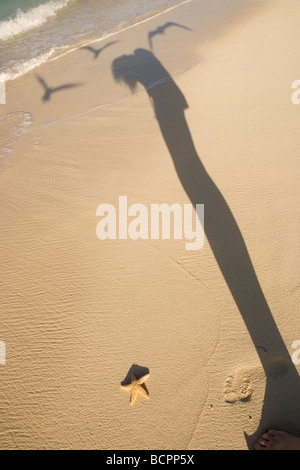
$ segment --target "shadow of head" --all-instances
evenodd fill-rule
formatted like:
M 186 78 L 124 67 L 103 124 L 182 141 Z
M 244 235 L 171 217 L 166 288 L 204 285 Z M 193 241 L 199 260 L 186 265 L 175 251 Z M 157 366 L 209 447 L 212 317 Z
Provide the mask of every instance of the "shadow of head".
M 163 81 L 171 81 L 172 79 L 166 70 L 157 59 L 152 52 L 141 48 L 134 50 L 134 54 L 130 55 L 124 55 L 114 60 L 112 64 L 112 71 L 114 79 L 118 82 L 124 82 L 133 93 L 137 87 L 137 83 L 141 83 L 147 89 Z
M 162 64 L 151 51 L 140 48 L 135 50 L 132 55 L 124 55 L 114 60 L 112 64 L 112 74 L 117 82 L 121 82 L 127 85 L 133 94 L 140 83 L 146 90 L 150 98 L 150 102 L 154 109 L 156 118 L 161 124 L 170 122 L 169 115 L 181 117 L 183 110 L 189 107 L 183 94 L 174 81 L 169 73 Z M 169 129 L 171 130 L 173 134 L 173 129 Z

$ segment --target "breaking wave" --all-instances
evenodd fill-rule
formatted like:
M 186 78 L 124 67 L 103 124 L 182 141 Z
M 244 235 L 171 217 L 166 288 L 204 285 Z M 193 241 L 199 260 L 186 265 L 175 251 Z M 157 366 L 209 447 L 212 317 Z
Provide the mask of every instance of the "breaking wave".
M 25 12 L 19 9 L 15 17 L 4 21 L 0 22 L 0 40 L 4 41 L 9 39 L 20 34 L 35 28 L 39 27 L 48 21 L 48 19 L 56 15 L 58 11 L 66 7 L 73 0 L 52 0 L 47 3 L 40 5 Z

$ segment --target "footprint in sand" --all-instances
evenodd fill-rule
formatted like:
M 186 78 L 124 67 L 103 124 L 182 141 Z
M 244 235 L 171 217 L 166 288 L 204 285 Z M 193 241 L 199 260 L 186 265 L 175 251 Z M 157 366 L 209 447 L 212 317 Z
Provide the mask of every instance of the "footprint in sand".
M 252 381 L 248 373 L 244 369 L 236 371 L 226 379 L 224 389 L 224 397 L 225 401 L 230 403 L 234 403 L 238 401 L 244 401 L 249 400 L 252 394 L 253 390 Z

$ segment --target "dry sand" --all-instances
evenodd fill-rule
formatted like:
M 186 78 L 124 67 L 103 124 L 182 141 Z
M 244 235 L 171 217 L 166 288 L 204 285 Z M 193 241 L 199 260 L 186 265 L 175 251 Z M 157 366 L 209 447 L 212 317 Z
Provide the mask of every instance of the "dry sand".
M 299 369 L 291 360 L 293 342 L 300 339 L 299 316 L 299 122 L 300 106 L 292 105 L 292 83 L 299 78 L 300 51 L 298 46 L 300 13 L 299 0 L 237 1 L 193 1 L 93 45 L 96 49 L 114 40 L 95 60 L 91 51 L 79 49 L 7 84 L 7 104 L 0 107 L 1 116 L 15 112 L 31 113 L 32 125 L 0 161 L 1 272 L 0 277 L 1 340 L 6 342 L 6 365 L 0 365 L 0 445 L 1 449 L 248 449 L 264 427 L 278 427 L 300 435 Z M 185 240 L 99 240 L 96 236 L 96 208 L 103 203 L 118 205 L 119 195 L 127 195 L 129 203 L 205 204 L 206 239 L 201 251 L 186 251 Z M 138 63 L 137 77 L 142 83 L 157 77 L 164 68 L 173 80 L 151 89 L 149 96 L 140 82 L 133 95 L 125 84 L 115 82 L 111 68 L 114 59 L 126 55 L 122 62 Z M 133 408 L 129 406 L 129 394 L 120 386 L 134 363 L 141 367 L 137 372 L 151 372 L 147 384 L 151 400 L 139 396 Z M 172 26 L 162 35 L 154 35 L 151 53 L 147 34 L 169 21 L 184 25 L 194 31 Z M 42 101 L 44 92 L 38 75 L 53 88 L 72 83 L 78 85 L 52 93 L 49 100 Z M 183 95 L 189 107 L 182 112 Z

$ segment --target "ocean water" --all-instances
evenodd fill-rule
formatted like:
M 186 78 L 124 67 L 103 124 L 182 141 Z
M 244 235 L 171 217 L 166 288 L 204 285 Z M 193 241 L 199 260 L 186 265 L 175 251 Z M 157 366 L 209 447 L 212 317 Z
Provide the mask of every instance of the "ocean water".
M 180 4 L 185 0 L 0 0 L 0 81 L 12 80 L 21 75 L 35 68 L 42 63 L 65 52 L 71 48 L 78 47 L 90 41 L 106 37 L 113 33 Z
M 22 9 L 24 11 L 37 6 L 39 4 L 45 3 L 48 1 L 46 0 L 42 1 L 32 0 L 1 0 L 0 5 L 0 21 L 1 21 L 7 18 L 14 17 L 18 9 Z

